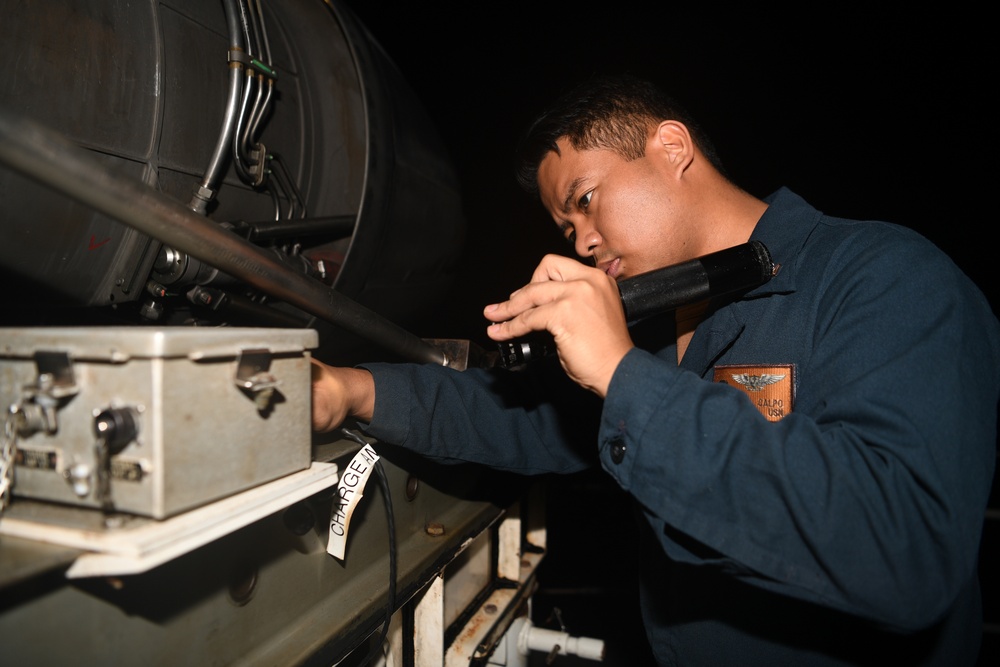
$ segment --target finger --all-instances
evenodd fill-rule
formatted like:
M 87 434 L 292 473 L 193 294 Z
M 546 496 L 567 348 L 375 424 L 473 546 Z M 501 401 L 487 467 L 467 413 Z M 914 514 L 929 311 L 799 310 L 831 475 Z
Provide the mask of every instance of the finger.
M 513 319 L 493 323 L 487 327 L 487 335 L 494 341 L 504 341 L 525 336 L 534 331 L 540 331 L 545 329 L 544 322 L 538 315 L 540 309 L 532 309 Z
M 532 274 L 531 283 L 551 281 L 565 281 L 583 278 L 589 272 L 596 270 L 594 267 L 588 266 L 576 259 L 554 254 L 545 255 Z
M 565 292 L 566 282 L 547 282 L 531 283 L 512 293 L 507 301 L 489 305 L 485 307 L 483 312 L 486 319 L 495 322 L 502 322 L 513 319 L 532 309 L 548 304 L 562 297 Z

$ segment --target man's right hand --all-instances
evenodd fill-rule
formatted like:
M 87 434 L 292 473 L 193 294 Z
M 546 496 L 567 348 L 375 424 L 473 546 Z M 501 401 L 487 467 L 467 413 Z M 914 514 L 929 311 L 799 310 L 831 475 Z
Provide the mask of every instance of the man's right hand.
M 367 422 L 372 419 L 374 411 L 375 388 L 373 378 L 367 370 L 354 368 L 329 366 L 311 357 L 312 367 L 312 426 L 314 431 L 322 433 L 331 431 L 341 425 L 347 417 L 351 417 Z
M 551 254 L 544 257 L 527 285 L 512 293 L 507 301 L 486 306 L 484 316 L 494 323 L 487 328 L 487 335 L 495 341 L 505 341 L 526 335 L 533 331 L 547 330 L 553 335 L 561 364 L 573 381 L 604 398 L 617 366 L 634 345 L 630 337 L 620 297 L 615 281 L 601 270 L 566 257 Z

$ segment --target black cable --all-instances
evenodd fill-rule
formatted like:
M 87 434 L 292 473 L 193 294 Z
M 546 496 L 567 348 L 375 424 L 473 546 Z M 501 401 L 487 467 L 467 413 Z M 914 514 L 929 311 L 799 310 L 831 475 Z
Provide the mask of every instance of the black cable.
M 367 656 L 361 664 L 362 667 L 371 663 L 381 652 L 382 646 L 386 639 L 395 605 L 397 572 L 396 551 L 396 538 L 394 522 L 394 517 L 388 480 L 380 459 L 375 462 L 375 469 L 378 474 L 380 486 L 385 500 L 385 507 L 388 530 L 389 552 L 389 567 L 390 573 L 385 617 L 379 637 Z M 340 433 L 349 439 L 364 446 L 369 444 L 361 437 L 349 429 L 341 428 Z
M 385 617 L 380 636 L 363 664 L 368 664 L 381 652 L 381 648 L 386 639 L 395 605 L 396 585 L 396 550 L 394 520 L 387 477 L 380 459 L 375 464 L 375 469 L 379 476 L 380 485 L 384 494 L 388 528 L 390 572 L 388 594 Z

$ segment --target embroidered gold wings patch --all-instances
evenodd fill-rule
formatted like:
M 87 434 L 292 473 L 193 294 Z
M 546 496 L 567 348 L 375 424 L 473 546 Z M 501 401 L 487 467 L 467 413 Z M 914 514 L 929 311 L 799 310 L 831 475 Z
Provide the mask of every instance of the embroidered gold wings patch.
M 794 398 L 794 367 L 790 364 L 770 366 L 723 365 L 715 367 L 713 380 L 736 387 L 744 392 L 765 418 L 775 423 L 792 411 Z

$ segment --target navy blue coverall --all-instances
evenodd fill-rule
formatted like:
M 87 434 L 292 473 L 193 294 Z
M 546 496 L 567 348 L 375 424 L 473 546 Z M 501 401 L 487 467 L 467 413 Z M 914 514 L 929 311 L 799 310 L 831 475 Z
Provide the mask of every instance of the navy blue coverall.
M 629 352 L 616 371 L 604 401 L 571 384 L 555 363 L 520 371 L 453 370 L 430 365 L 368 364 L 376 385 L 375 412 L 367 433 L 442 462 L 471 462 L 526 474 L 576 471 L 596 461 L 632 497 L 642 517 L 640 591 L 643 618 L 654 655 L 661 665 L 973 665 L 983 630 L 976 558 L 995 463 L 1000 369 L 1000 326 L 983 294 L 945 254 L 913 230 L 882 222 L 845 220 L 824 215 L 786 188 L 774 193 L 751 238 L 763 242 L 781 269 L 768 283 L 745 294 L 710 304 L 678 366 L 673 325 L 655 322 L 652 342 Z

